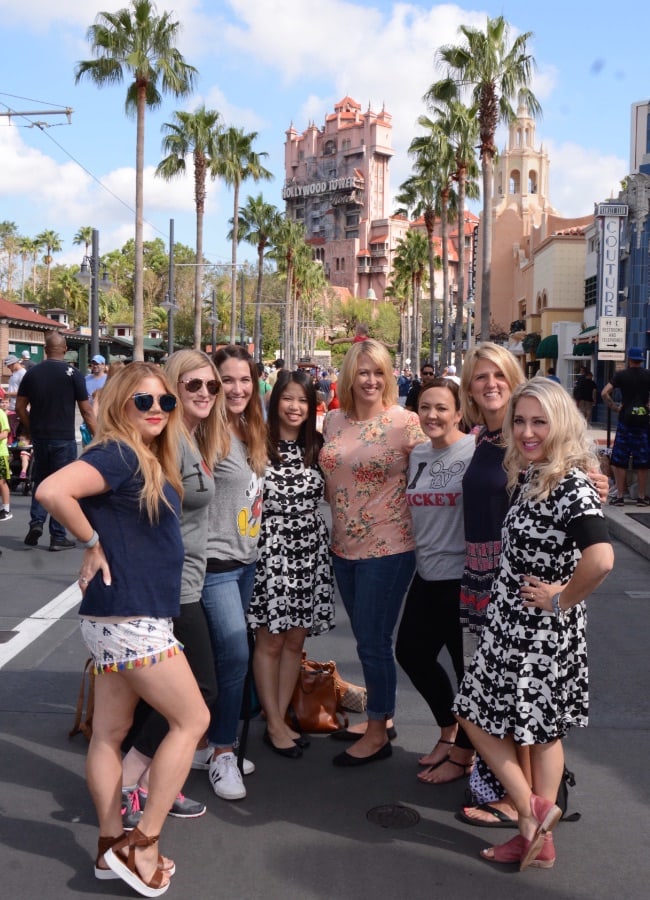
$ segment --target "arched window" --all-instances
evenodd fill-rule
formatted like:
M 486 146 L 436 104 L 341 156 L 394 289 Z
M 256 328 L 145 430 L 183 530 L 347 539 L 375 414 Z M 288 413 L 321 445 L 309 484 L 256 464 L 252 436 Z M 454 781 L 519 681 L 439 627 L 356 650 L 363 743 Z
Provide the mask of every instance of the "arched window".
M 530 170 L 528 178 L 528 192 L 531 194 L 536 194 L 538 191 L 538 187 L 537 172 L 534 170 Z
M 512 194 L 520 194 L 520 174 L 519 170 L 511 170 L 510 177 L 510 187 L 509 192 Z

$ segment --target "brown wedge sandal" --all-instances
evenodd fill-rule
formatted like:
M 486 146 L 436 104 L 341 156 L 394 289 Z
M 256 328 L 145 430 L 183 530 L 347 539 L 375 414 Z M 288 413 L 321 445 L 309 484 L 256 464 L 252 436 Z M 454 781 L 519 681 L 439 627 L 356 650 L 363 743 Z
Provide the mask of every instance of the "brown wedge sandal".
M 98 846 L 97 855 L 94 868 L 94 876 L 99 880 L 113 880 L 120 877 L 105 864 L 104 859 L 104 853 L 120 840 L 123 836 L 122 834 L 116 837 L 100 836 L 98 840 Z M 100 865 L 102 862 L 104 865 Z
M 104 860 L 104 853 L 124 838 L 125 832 L 116 837 L 110 837 L 100 836 L 98 840 L 98 849 L 94 869 L 95 878 L 99 880 L 115 880 L 121 877 L 107 866 Z M 158 867 L 167 875 L 171 877 L 175 874 L 176 868 L 173 860 L 169 859 L 159 854 L 158 861 Z M 100 864 L 104 862 L 103 866 Z
M 135 852 L 136 848 L 145 848 L 154 844 L 158 841 L 159 835 L 151 837 L 144 835 L 138 827 L 126 834 L 104 852 L 104 858 L 109 868 L 138 893 L 146 897 L 159 897 L 169 889 L 170 881 L 163 882 L 164 877 L 170 877 L 168 872 L 158 868 L 154 872 L 149 882 L 145 882 L 138 873 L 136 865 Z M 124 860 L 123 853 L 128 847 L 128 856 Z

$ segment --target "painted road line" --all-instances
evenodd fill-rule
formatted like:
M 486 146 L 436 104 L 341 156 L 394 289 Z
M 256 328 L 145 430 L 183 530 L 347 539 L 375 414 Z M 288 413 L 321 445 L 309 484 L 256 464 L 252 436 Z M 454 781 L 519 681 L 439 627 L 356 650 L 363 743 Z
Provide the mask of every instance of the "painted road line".
M 81 593 L 77 582 L 75 582 L 47 604 L 35 612 L 12 630 L 16 633 L 10 640 L 0 646 L 0 669 L 42 635 L 57 621 L 81 602 Z

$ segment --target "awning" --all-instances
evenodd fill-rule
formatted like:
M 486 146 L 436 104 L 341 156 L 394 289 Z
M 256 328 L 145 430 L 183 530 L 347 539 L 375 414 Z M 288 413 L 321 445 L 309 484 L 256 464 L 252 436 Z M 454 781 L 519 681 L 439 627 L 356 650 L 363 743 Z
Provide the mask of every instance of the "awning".
M 558 342 L 557 335 L 549 335 L 541 340 L 535 352 L 537 359 L 558 359 Z
M 576 356 L 591 356 L 596 352 L 598 344 L 594 341 L 577 343 L 573 346 L 573 354 Z
M 590 326 L 581 331 L 577 336 L 575 340 L 576 345 L 584 343 L 591 343 L 598 340 L 599 329 L 598 326 Z

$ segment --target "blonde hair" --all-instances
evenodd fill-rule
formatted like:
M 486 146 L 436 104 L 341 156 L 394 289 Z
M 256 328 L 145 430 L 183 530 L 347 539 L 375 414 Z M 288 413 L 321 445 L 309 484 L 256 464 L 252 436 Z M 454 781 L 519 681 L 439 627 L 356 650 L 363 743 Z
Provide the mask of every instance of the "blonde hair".
M 549 433 L 544 442 L 545 461 L 534 464 L 536 474 L 527 487 L 527 499 L 544 500 L 562 478 L 574 467 L 585 471 L 598 468 L 597 458 L 588 433 L 587 424 L 568 392 L 560 385 L 542 377 L 536 377 L 515 389 L 510 400 L 502 432 L 507 446 L 504 462 L 507 478 L 508 491 L 512 493 L 518 483 L 521 470 L 529 464 L 521 454 L 513 439 L 513 424 L 518 401 L 524 397 L 538 400 L 549 426 Z
M 259 378 L 256 364 L 246 349 L 242 346 L 233 344 L 221 348 L 215 352 L 213 359 L 218 371 L 223 363 L 228 359 L 234 359 L 246 362 L 249 368 L 253 387 L 252 393 L 242 417 L 241 423 L 246 443 L 250 468 L 260 477 L 264 474 L 267 461 L 267 445 L 266 430 L 259 391 Z M 230 448 L 230 430 L 228 430 L 227 441 L 227 449 L 223 457 L 228 455 Z
M 168 415 L 167 424 L 161 433 L 150 445 L 146 445 L 125 414 L 125 408 L 145 378 L 156 378 L 160 383 L 164 393 L 173 393 L 163 370 L 153 364 L 142 362 L 132 362 L 109 379 L 102 390 L 97 419 L 97 429 L 92 446 L 117 442 L 127 445 L 136 455 L 138 462 L 138 474 L 142 475 L 143 485 L 140 497 L 141 508 L 145 509 L 150 522 L 154 523 L 158 520 L 160 503 L 172 507 L 164 493 L 164 486 L 167 481 L 182 499 L 183 491 L 178 464 L 178 447 L 182 432 L 181 408 L 178 404 Z
M 393 373 L 393 367 L 390 355 L 382 344 L 372 339 L 366 339 L 353 345 L 344 356 L 337 384 L 337 395 L 339 400 L 340 408 L 347 414 L 354 413 L 355 407 L 352 386 L 359 369 L 359 357 L 366 354 L 375 366 L 381 368 L 385 382 L 382 398 L 383 406 L 389 407 L 397 403 L 397 385 Z
M 199 422 L 194 432 L 194 438 L 201 454 L 207 465 L 212 469 L 216 460 L 224 457 L 228 453 L 230 442 L 223 390 L 218 371 L 212 359 L 203 351 L 192 349 L 183 349 L 175 352 L 167 359 L 164 369 L 171 383 L 173 392 L 178 396 L 182 407 L 183 403 L 183 394 L 178 387 L 183 375 L 200 368 L 209 367 L 220 388 L 209 416 Z
M 471 383 L 477 363 L 481 360 L 486 360 L 493 363 L 503 373 L 511 391 L 524 382 L 525 378 L 523 371 L 516 358 L 509 350 L 492 342 L 483 342 L 469 349 L 466 355 L 461 376 L 461 408 L 465 422 L 472 427 L 485 424 L 484 418 L 476 403 L 470 395 Z

